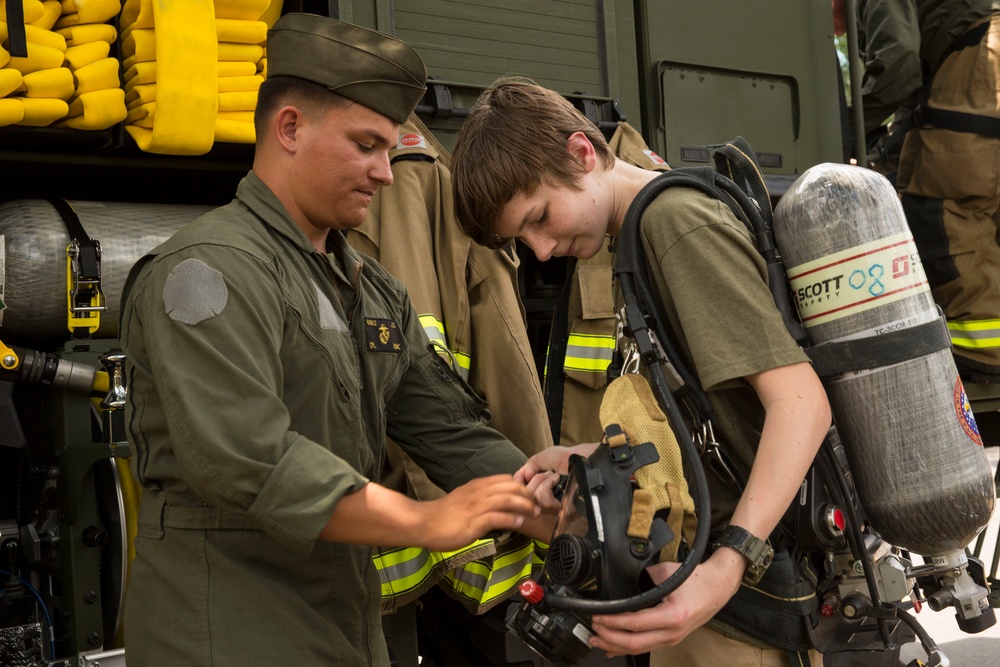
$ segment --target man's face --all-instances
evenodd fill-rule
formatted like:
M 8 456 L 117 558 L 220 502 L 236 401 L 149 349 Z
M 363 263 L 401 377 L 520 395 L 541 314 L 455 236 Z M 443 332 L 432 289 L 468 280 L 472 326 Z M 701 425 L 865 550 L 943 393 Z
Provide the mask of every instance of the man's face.
M 364 221 L 367 210 L 378 187 L 390 185 L 393 181 L 389 160 L 389 149 L 396 145 L 399 126 L 386 117 L 360 104 L 351 103 L 310 114 L 302 127 L 294 162 L 295 176 L 294 180 L 295 200 L 311 225 L 320 229 L 345 229 L 357 227 Z
M 608 230 L 610 218 L 602 199 L 593 172 L 580 176 L 579 189 L 568 185 L 543 182 L 532 195 L 517 194 L 506 204 L 495 226 L 494 232 L 505 238 L 517 238 L 529 246 L 540 261 L 547 261 L 550 257 L 574 256 L 584 260 L 593 257 L 601 248 Z

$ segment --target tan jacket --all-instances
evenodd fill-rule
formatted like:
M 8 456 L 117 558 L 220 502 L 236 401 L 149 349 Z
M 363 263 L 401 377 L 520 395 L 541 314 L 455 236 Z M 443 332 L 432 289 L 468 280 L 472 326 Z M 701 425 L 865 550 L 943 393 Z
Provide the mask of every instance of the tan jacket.
M 442 344 L 442 356 L 452 357 L 459 371 L 477 394 L 488 402 L 492 417 L 491 424 L 528 456 L 552 445 L 539 381 L 528 340 L 524 312 L 517 291 L 517 258 L 473 244 L 461 231 L 453 212 L 448 153 L 414 115 L 400 129 L 400 142 L 391 154 L 394 185 L 378 190 L 363 225 L 347 234 L 349 244 L 375 259 L 406 285 L 429 338 Z M 421 499 L 438 495 L 423 474 L 394 447 L 390 447 L 390 470 L 397 481 L 399 469 L 404 468 L 410 493 Z
M 613 255 L 608 249 L 610 239 L 606 239 L 604 246 L 593 258 L 578 261 L 571 281 L 567 315 L 568 329 L 568 352 L 563 367 L 563 394 L 559 444 L 566 445 L 599 441 L 603 433 L 599 418 L 599 410 L 607 380 L 606 372 L 615 343 L 615 322 L 612 287 L 613 279 L 612 269 Z M 621 122 L 608 144 L 617 157 L 633 165 L 652 170 L 664 171 L 669 169 L 667 163 L 649 148 L 637 130 L 625 122 Z M 546 393 L 552 390 L 551 382 L 547 379 Z

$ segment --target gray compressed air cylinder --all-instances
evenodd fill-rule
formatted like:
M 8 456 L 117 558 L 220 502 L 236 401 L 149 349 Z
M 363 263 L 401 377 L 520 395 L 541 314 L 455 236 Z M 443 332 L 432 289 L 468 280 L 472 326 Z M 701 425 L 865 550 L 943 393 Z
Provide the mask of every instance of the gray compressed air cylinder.
M 995 494 L 993 477 L 976 424 L 949 348 L 894 365 L 837 376 L 824 381 L 862 506 L 873 528 L 891 544 L 929 557 L 963 548 L 986 526 L 993 508 Z M 888 180 L 872 170 L 840 164 L 821 164 L 807 170 L 788 190 L 775 210 L 775 241 L 783 257 L 796 306 L 813 345 L 907 329 L 939 317 L 897 195 Z
M 71 336 L 67 326 L 67 247 L 71 240 L 67 226 L 54 206 L 48 200 L 10 200 L 0 204 L 0 297 L 6 306 L 0 313 L 0 340 L 27 343 L 35 339 L 50 340 Z M 71 204 L 88 236 L 99 241 L 101 249 L 101 288 L 105 296 L 106 310 L 100 314 L 100 326 L 91 336 L 95 338 L 115 337 L 117 333 L 121 292 L 131 266 L 145 253 L 161 243 L 184 225 L 211 209 L 207 206 L 81 201 L 72 201 Z

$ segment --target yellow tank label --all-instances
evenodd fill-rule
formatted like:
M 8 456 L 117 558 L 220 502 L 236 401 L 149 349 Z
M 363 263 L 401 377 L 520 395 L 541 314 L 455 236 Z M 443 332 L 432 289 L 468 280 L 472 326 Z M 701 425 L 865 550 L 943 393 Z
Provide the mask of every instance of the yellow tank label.
M 909 231 L 867 243 L 790 268 L 787 272 L 798 311 L 804 325 L 808 327 L 845 317 L 905 298 L 927 288 L 927 280 L 915 245 Z

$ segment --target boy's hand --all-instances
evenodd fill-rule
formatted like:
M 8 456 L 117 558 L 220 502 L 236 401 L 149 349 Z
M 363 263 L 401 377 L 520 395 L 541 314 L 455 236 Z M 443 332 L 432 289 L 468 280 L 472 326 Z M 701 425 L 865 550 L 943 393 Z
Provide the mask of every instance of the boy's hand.
M 570 446 L 556 446 L 550 447 L 531 457 L 514 475 L 515 479 L 528 484 L 537 473 L 553 471 L 563 474 L 568 473 L 568 462 L 570 455 L 575 454 L 587 457 L 596 449 L 599 443 L 585 443 L 580 445 Z
M 652 607 L 640 611 L 611 615 L 593 616 L 592 625 L 597 635 L 591 641 L 591 646 L 605 651 L 609 657 L 644 653 L 659 647 L 676 645 L 690 633 L 710 620 L 738 590 L 746 565 L 742 557 L 731 549 L 719 549 L 706 561 L 698 565 L 688 578 L 672 593 Z M 650 566 L 647 570 L 656 584 L 662 583 L 680 567 L 679 563 L 665 562 Z

